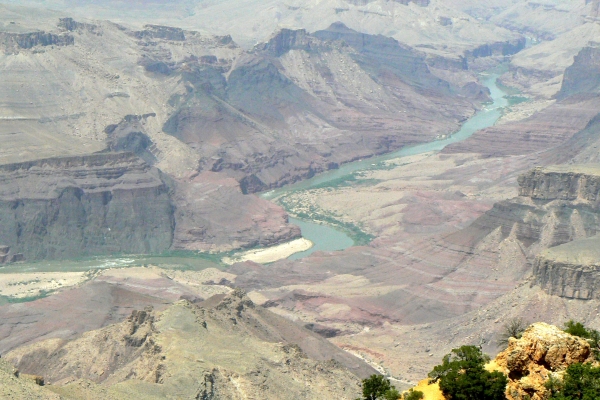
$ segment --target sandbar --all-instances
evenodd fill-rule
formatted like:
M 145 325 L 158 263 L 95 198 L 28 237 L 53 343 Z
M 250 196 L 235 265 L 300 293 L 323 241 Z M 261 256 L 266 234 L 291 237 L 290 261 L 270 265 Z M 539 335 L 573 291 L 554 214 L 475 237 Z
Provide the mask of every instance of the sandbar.
M 304 238 L 300 238 L 295 240 L 278 245 L 266 248 L 251 250 L 245 252 L 239 253 L 232 257 L 226 257 L 221 260 L 226 264 L 231 265 L 238 262 L 251 261 L 262 264 L 274 262 L 288 257 L 296 253 L 308 250 L 315 245 L 309 240 Z

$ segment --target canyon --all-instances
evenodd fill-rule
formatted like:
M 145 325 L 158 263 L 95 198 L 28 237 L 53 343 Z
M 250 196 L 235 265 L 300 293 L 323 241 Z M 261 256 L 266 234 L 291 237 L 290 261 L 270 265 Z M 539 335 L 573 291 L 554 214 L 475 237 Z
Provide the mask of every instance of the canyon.
M 550 0 L 535 3 L 513 0 L 343 1 L 211 1 L 69 2 L 60 0 L 4 2 L 0 6 L 0 312 L 0 378 L 29 398 L 171 396 L 190 398 L 281 398 L 285 386 L 290 398 L 357 398 L 360 380 L 373 373 L 385 374 L 401 389 L 414 385 L 452 348 L 473 343 L 489 354 L 497 353 L 496 338 L 504 322 L 516 317 L 560 325 L 571 318 L 600 327 L 598 230 L 600 225 L 600 160 L 597 1 L 562 2 Z M 259 249 L 288 244 L 303 237 L 289 215 L 331 225 L 354 240 L 355 246 L 260 264 L 241 257 Z M 466 138 L 451 140 L 479 112 L 496 111 L 489 76 L 504 94 L 498 121 Z M 426 142 L 445 144 L 428 152 L 410 152 Z M 34 379 L 18 377 L 7 361 Z M 344 173 L 352 162 L 361 167 Z

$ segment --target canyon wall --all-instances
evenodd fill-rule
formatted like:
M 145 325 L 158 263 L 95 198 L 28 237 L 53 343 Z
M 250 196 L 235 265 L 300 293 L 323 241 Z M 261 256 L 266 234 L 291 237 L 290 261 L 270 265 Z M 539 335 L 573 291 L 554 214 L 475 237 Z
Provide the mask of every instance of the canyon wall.
M 533 269 L 534 283 L 540 286 L 550 294 L 562 297 L 584 300 L 600 299 L 600 236 L 582 239 L 549 249 L 543 252 L 536 258 Z
M 108 153 L 77 157 L 66 157 L 0 166 L 0 244 L 10 247 L 9 258 L 17 254 L 22 254 L 26 260 L 68 258 L 92 255 L 130 253 L 159 253 L 170 248 L 173 239 L 174 217 L 168 189 L 161 177 L 161 173 L 130 153 Z
M 586 94 L 598 94 L 600 87 L 600 48 L 593 46 L 588 47 L 584 47 L 574 58 L 573 64 L 565 70 L 564 76 L 560 90 L 556 97 L 562 99 L 577 94 L 585 93 Z
M 558 166 L 534 170 L 520 177 L 520 195 L 529 197 L 535 201 L 554 205 L 551 216 L 570 214 L 570 224 L 563 224 L 562 235 L 556 237 L 551 247 L 540 252 L 533 263 L 533 282 L 543 288 L 550 294 L 562 297 L 586 300 L 600 298 L 600 236 L 593 236 L 598 233 L 600 225 L 600 166 L 594 164 L 573 166 Z M 558 219 L 554 219 L 552 225 L 557 226 Z

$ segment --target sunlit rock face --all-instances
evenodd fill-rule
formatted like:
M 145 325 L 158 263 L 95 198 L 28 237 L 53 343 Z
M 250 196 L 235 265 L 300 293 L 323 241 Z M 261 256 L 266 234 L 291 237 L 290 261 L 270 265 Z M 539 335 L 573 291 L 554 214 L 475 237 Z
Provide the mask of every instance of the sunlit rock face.
M 566 370 L 569 365 L 591 361 L 591 354 L 590 345 L 585 339 L 568 334 L 555 326 L 544 323 L 535 323 L 528 328 L 520 339 L 511 338 L 507 349 L 499 354 L 494 362 L 507 373 L 509 380 L 506 391 L 507 399 L 514 400 L 520 399 L 526 396 L 535 400 L 546 399 L 550 394 L 549 389 L 545 387 L 545 383 L 553 372 L 559 374 Z

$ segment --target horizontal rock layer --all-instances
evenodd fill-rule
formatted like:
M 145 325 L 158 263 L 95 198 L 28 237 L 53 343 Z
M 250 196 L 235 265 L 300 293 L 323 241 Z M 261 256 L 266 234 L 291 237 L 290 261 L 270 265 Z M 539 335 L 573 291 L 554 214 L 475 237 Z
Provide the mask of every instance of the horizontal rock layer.
M 550 294 L 562 297 L 585 300 L 600 299 L 600 237 L 596 237 L 579 240 L 549 249 L 543 252 L 536 258 L 533 269 L 534 283 L 546 290 Z
M 593 165 L 570 166 L 558 166 L 541 169 L 542 168 L 535 169 L 523 175 L 519 178 L 519 194 L 533 199 L 546 200 L 554 200 L 585 201 L 594 203 L 600 200 L 600 165 Z
M 26 259 L 51 259 L 103 254 L 134 253 L 157 253 L 168 249 L 172 242 L 174 219 L 168 188 L 162 180 L 161 173 L 130 153 L 107 153 L 80 157 L 67 157 L 0 166 L 0 244 L 10 246 L 11 254 L 22 253 Z

